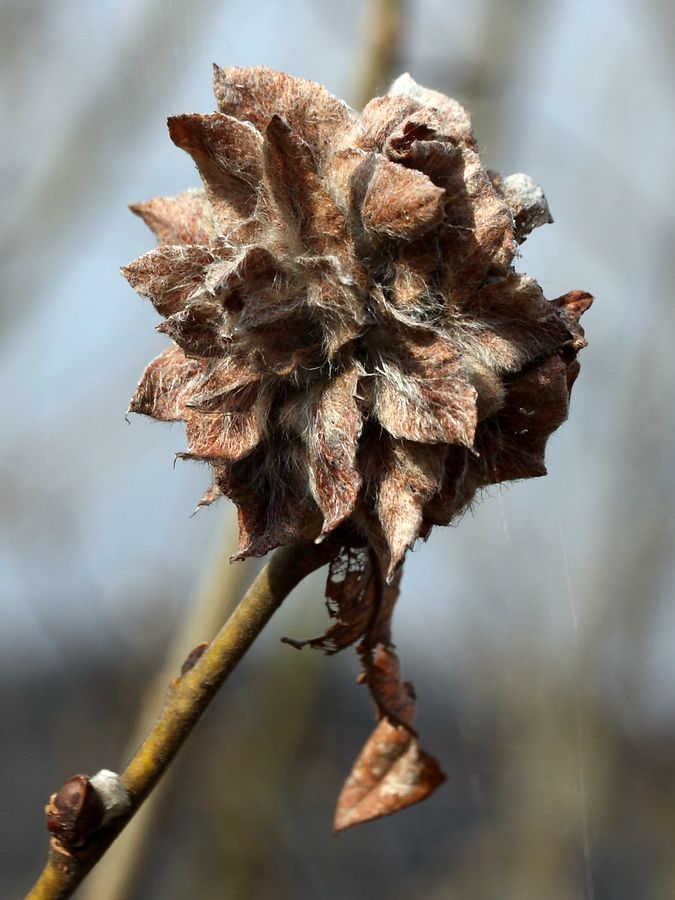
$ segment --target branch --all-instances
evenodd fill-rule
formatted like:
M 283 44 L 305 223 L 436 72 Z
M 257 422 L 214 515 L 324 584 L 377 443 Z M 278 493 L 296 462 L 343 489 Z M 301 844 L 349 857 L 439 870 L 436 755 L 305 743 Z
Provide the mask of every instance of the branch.
M 27 896 L 27 900 L 59 900 L 69 897 L 131 819 L 162 776 L 209 703 L 290 591 L 305 577 L 328 562 L 333 552 L 328 546 L 302 541 L 277 550 L 219 633 L 187 672 L 171 683 L 164 705 L 154 726 L 120 778 L 121 784 L 128 794 L 128 803 L 123 811 L 104 827 L 82 837 L 84 841 L 67 847 L 56 837 L 52 838 L 48 861 L 36 884 Z
M 232 566 L 228 558 L 229 553 L 235 553 L 239 542 L 236 510 L 231 506 L 223 509 L 223 527 L 219 530 L 198 585 L 186 608 L 183 620 L 178 623 L 161 667 L 144 690 L 145 694 L 136 725 L 127 745 L 129 757 L 136 751 L 152 725 L 165 697 L 167 686 L 190 651 L 206 637 L 215 634 L 223 622 L 231 613 L 246 583 L 250 583 L 250 558 Z M 146 860 L 149 845 L 155 832 L 160 826 L 159 819 L 164 813 L 168 797 L 176 795 L 175 782 L 180 779 L 181 769 L 179 764 L 168 771 L 121 835 L 116 839 L 114 849 L 103 858 L 88 877 L 81 900 L 117 900 L 121 897 L 130 897 Z
M 354 92 L 354 106 L 358 109 L 363 108 L 369 100 L 385 90 L 388 82 L 398 67 L 401 50 L 401 39 L 404 31 L 406 6 L 405 0 L 370 0 L 364 11 L 360 29 L 364 37 L 363 49 L 359 55 L 360 61 L 355 79 Z

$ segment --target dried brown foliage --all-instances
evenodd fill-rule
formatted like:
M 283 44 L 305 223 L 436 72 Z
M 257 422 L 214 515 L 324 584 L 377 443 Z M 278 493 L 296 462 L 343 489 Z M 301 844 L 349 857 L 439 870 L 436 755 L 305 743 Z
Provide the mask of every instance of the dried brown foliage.
M 132 206 L 156 234 L 160 246 L 123 270 L 135 290 L 150 299 L 164 320 L 159 327 L 173 344 L 148 366 L 131 402 L 131 411 L 186 424 L 188 451 L 180 456 L 209 463 L 214 479 L 202 506 L 225 494 L 238 505 L 241 557 L 263 554 L 302 535 L 320 540 L 330 535 L 341 549 L 331 567 L 328 596 L 335 623 L 324 636 L 308 643 L 332 652 L 356 641 L 381 720 L 344 789 L 336 819 L 337 828 L 389 813 L 424 797 L 443 779 L 436 765 L 420 751 L 412 722 L 412 692 L 401 680 L 388 631 L 402 560 L 417 538 L 459 516 L 482 487 L 543 474 L 546 439 L 566 417 L 570 390 L 578 369 L 576 353 L 586 344 L 578 321 L 592 297 L 578 290 L 548 302 L 536 281 L 512 268 L 517 247 L 534 227 L 551 220 L 543 192 L 527 175 L 501 177 L 482 168 L 467 112 L 456 102 L 401 75 L 386 96 L 373 99 L 359 115 L 316 84 L 265 69 L 214 69 L 218 113 L 170 117 L 170 138 L 193 157 L 203 181 L 203 189 Z

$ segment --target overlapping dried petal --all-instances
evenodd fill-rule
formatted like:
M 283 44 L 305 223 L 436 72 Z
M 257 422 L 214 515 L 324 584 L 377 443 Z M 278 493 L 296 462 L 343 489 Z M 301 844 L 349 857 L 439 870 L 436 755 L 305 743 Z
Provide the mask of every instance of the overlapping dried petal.
M 342 824 L 385 813 L 383 796 L 398 796 L 393 809 L 420 798 L 411 785 L 404 801 L 402 778 L 420 778 L 431 790 L 439 779 L 417 745 L 412 722 L 384 700 L 384 687 L 408 703 L 388 638 L 377 639 L 376 624 L 387 604 L 386 583 L 395 585 L 406 551 L 435 525 L 449 524 L 486 485 L 544 474 L 545 441 L 567 416 L 569 392 L 578 370 L 576 354 L 586 343 L 578 320 L 593 298 L 578 290 L 549 302 L 534 279 L 514 271 L 516 249 L 534 228 L 552 220 L 541 188 L 525 174 L 502 177 L 483 168 L 467 112 L 455 101 L 402 76 L 358 115 L 321 86 L 261 67 L 214 69 L 218 113 L 173 116 L 169 121 L 170 138 L 194 159 L 203 189 L 132 206 L 157 236 L 159 246 L 122 270 L 133 287 L 165 318 L 159 328 L 174 344 L 146 369 L 130 408 L 158 419 L 185 421 L 188 445 L 183 457 L 207 462 L 214 479 L 200 506 L 224 494 L 238 505 L 241 557 L 262 554 L 301 535 L 319 540 L 332 536 L 344 562 L 366 553 L 369 575 L 350 569 L 331 607 L 339 619 L 325 637 L 309 643 L 326 649 L 362 638 L 365 677 L 380 709 L 379 736 L 357 765 L 348 799 L 342 804 Z M 392 745 L 387 774 L 373 780 L 373 747 Z

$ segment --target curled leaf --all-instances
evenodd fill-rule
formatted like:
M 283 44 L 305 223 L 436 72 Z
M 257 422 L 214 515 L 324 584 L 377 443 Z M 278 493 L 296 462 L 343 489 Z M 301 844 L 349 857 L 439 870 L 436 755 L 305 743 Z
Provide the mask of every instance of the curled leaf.
M 336 832 L 398 812 L 425 799 L 443 783 L 445 777 L 435 759 L 420 749 L 418 739 L 405 727 L 393 724 L 386 718 L 381 720 L 356 760 L 349 776 L 338 798 L 333 825 Z

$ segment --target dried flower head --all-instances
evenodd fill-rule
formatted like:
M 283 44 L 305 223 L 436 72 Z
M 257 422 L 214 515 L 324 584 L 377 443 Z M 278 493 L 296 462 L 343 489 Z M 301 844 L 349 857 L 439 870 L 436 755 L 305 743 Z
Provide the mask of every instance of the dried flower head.
M 373 99 L 359 115 L 316 84 L 265 68 L 214 68 L 218 113 L 181 115 L 168 119 L 171 139 L 194 158 L 204 189 L 132 206 L 156 234 L 160 246 L 123 270 L 131 285 L 165 317 L 158 329 L 170 336 L 173 345 L 149 365 L 131 402 L 131 410 L 163 420 L 186 422 L 188 452 L 178 455 L 210 464 L 214 482 L 201 504 L 225 494 L 238 505 L 241 557 L 260 555 L 301 535 L 319 540 L 331 534 L 343 549 L 336 557 L 329 596 L 339 623 L 314 643 L 334 650 L 363 637 L 362 651 L 376 667 L 379 647 L 390 648 L 386 615 L 375 628 L 364 607 L 390 608 L 385 582 L 395 585 L 406 550 L 435 525 L 447 525 L 470 504 L 477 491 L 491 484 L 543 475 L 546 438 L 566 419 L 570 389 L 578 370 L 575 353 L 586 344 L 578 320 L 592 298 L 579 290 L 548 302 L 534 278 L 513 271 L 516 249 L 534 227 L 551 220 L 544 194 L 528 175 L 497 176 L 482 167 L 467 113 L 458 103 L 401 75 L 386 96 Z M 364 665 L 381 713 L 414 737 L 410 716 L 396 713 Z M 389 684 L 398 684 L 400 706 L 412 703 L 388 662 Z

